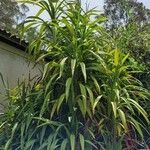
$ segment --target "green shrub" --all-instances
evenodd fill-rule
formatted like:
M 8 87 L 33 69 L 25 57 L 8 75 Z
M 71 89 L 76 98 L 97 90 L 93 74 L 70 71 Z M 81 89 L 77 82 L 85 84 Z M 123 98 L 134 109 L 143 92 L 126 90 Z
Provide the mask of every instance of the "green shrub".
M 80 150 L 103 149 L 120 149 L 131 146 L 136 146 L 137 139 L 143 142 L 144 138 L 143 135 L 144 127 L 149 125 L 148 113 L 140 106 L 141 102 L 145 103 L 149 94 L 147 90 L 143 88 L 142 83 L 133 76 L 138 70 L 130 54 L 125 54 L 122 50 L 118 48 L 117 44 L 102 25 L 106 18 L 100 15 L 94 10 L 86 11 L 82 10 L 79 2 L 72 2 L 68 3 L 63 1 L 55 3 L 44 1 L 35 2 L 31 0 L 25 1 L 40 6 L 40 9 L 36 16 L 28 17 L 24 24 L 22 34 L 34 26 L 38 26 L 39 31 L 36 39 L 33 40 L 28 49 L 30 54 L 32 54 L 36 62 L 43 61 L 47 61 L 44 67 L 43 75 L 40 81 L 31 86 L 22 84 L 18 87 L 16 98 L 13 104 L 15 107 L 14 114 L 11 119 L 10 126 L 12 130 L 5 139 L 3 144 L 6 149 L 24 149 L 51 150 L 56 149 L 67 150 L 82 149 Z M 47 11 L 50 18 L 46 21 L 39 17 L 43 11 Z M 4 129 L 7 122 L 1 127 Z M 4 135 L 4 130 L 2 130 L 1 135 Z

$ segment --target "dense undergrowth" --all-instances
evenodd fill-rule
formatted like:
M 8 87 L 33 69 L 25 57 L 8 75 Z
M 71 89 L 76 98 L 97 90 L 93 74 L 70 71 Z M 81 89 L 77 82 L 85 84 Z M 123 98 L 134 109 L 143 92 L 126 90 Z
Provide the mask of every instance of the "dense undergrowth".
M 143 70 L 143 65 L 139 66 L 129 50 L 125 49 L 118 36 L 113 36 L 107 31 L 103 25 L 106 18 L 94 10 L 84 11 L 78 2 L 72 2 L 68 3 L 63 1 L 55 3 L 44 1 L 35 2 L 31 0 L 25 1 L 40 6 L 40 9 L 36 16 L 28 17 L 24 23 L 23 28 L 20 32 L 24 34 L 28 30 L 34 26 L 38 27 L 39 31 L 36 37 L 29 46 L 28 51 L 33 57 L 36 63 L 47 60 L 43 70 L 43 75 L 34 84 L 22 82 L 15 89 L 7 91 L 7 97 L 9 104 L 5 114 L 1 116 L 0 137 L 1 149 L 10 150 L 69 150 L 84 150 L 105 149 L 112 150 L 148 148 L 150 141 L 149 125 L 150 125 L 148 113 L 149 93 L 142 83 L 137 77 L 137 74 Z M 49 15 L 49 20 L 43 20 L 39 15 L 45 10 Z

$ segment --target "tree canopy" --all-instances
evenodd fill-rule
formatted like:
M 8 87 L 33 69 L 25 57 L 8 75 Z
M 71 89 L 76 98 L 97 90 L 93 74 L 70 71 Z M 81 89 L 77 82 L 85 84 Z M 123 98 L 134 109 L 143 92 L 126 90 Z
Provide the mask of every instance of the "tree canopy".
M 131 22 L 134 22 L 138 24 L 139 25 L 143 25 L 149 23 L 150 23 L 150 10 L 146 8 L 143 4 L 144 3 L 139 2 L 136 0 L 105 0 L 105 3 L 104 8 L 105 14 L 108 18 L 108 20 L 106 24 L 107 26 L 108 27 L 112 29 L 121 25 L 125 25 Z
M 9 30 L 15 27 L 18 23 L 20 21 L 24 18 L 25 18 L 25 13 L 29 10 L 27 6 L 23 4 L 19 5 L 18 4 L 15 0 L 0 0 L 0 28 L 3 28 Z

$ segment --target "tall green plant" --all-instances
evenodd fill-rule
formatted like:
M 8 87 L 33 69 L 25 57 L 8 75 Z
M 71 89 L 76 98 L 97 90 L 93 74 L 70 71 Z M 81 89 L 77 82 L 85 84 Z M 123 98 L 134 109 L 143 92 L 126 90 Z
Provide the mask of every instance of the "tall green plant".
M 37 5 L 41 8 L 36 15 L 28 18 L 24 23 L 22 34 L 34 26 L 38 26 L 39 32 L 36 39 L 29 45 L 29 53 L 33 55 L 37 62 L 42 61 L 47 61 L 44 67 L 43 75 L 40 83 L 35 85 L 26 97 L 25 95 L 24 104 L 27 107 L 19 114 L 26 115 L 32 114 L 31 119 L 31 124 L 25 119 L 24 121 L 18 120 L 23 125 L 15 128 L 18 132 L 17 136 L 19 141 L 17 147 L 25 144 L 29 141 L 30 149 L 45 149 L 57 149 L 69 149 L 73 150 L 78 149 L 84 150 L 93 149 L 106 148 L 116 149 L 117 143 L 119 148 L 129 146 L 126 137 L 132 138 L 131 135 L 132 134 L 143 139 L 143 126 L 149 125 L 148 114 L 140 105 L 141 101 L 145 102 L 147 98 L 148 92 L 142 85 L 140 81 L 134 78 L 135 67 L 129 54 L 125 54 L 117 46 L 114 40 L 101 24 L 106 20 L 103 16 L 98 16 L 95 10 L 86 11 L 82 10 L 80 3 L 76 2 L 60 2 L 54 3 L 50 1 L 41 0 L 37 2 L 30 0 L 24 1 Z M 44 11 L 48 12 L 50 19 L 46 21 L 39 16 Z M 28 137 L 30 134 L 23 129 L 29 126 L 29 132 L 34 134 Z M 14 133 L 10 138 L 11 141 L 16 138 Z M 7 142 L 9 147 L 15 147 Z M 108 138 L 109 146 L 105 143 Z M 124 142 L 120 142 L 121 135 Z

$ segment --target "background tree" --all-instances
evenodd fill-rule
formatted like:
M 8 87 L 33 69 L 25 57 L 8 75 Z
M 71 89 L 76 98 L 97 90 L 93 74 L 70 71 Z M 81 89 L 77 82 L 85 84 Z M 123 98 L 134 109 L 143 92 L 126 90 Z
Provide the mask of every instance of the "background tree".
M 108 19 L 105 25 L 111 32 L 118 42 L 118 46 L 122 49 L 127 53 L 130 52 L 130 53 L 135 59 L 138 62 L 144 66 L 146 70 L 149 70 L 150 66 L 150 62 L 148 58 L 150 55 L 150 45 L 149 41 L 150 37 L 150 9 L 147 8 L 141 3 L 136 0 L 105 0 L 104 11 Z
M 107 27 L 111 29 L 121 26 L 123 26 L 131 22 L 135 22 L 139 25 L 141 26 L 146 24 L 150 23 L 150 10 L 146 8 L 143 4 L 144 3 L 137 2 L 137 0 L 105 0 L 104 10 L 105 14 L 108 18 L 108 20 L 106 24 Z
M 26 16 L 25 13 L 29 10 L 27 6 L 23 4 L 19 5 L 18 4 L 15 0 L 0 0 L 0 28 L 6 29 L 9 30 L 11 29 L 11 32 L 13 28 L 14 29 L 20 20 L 21 21 Z

